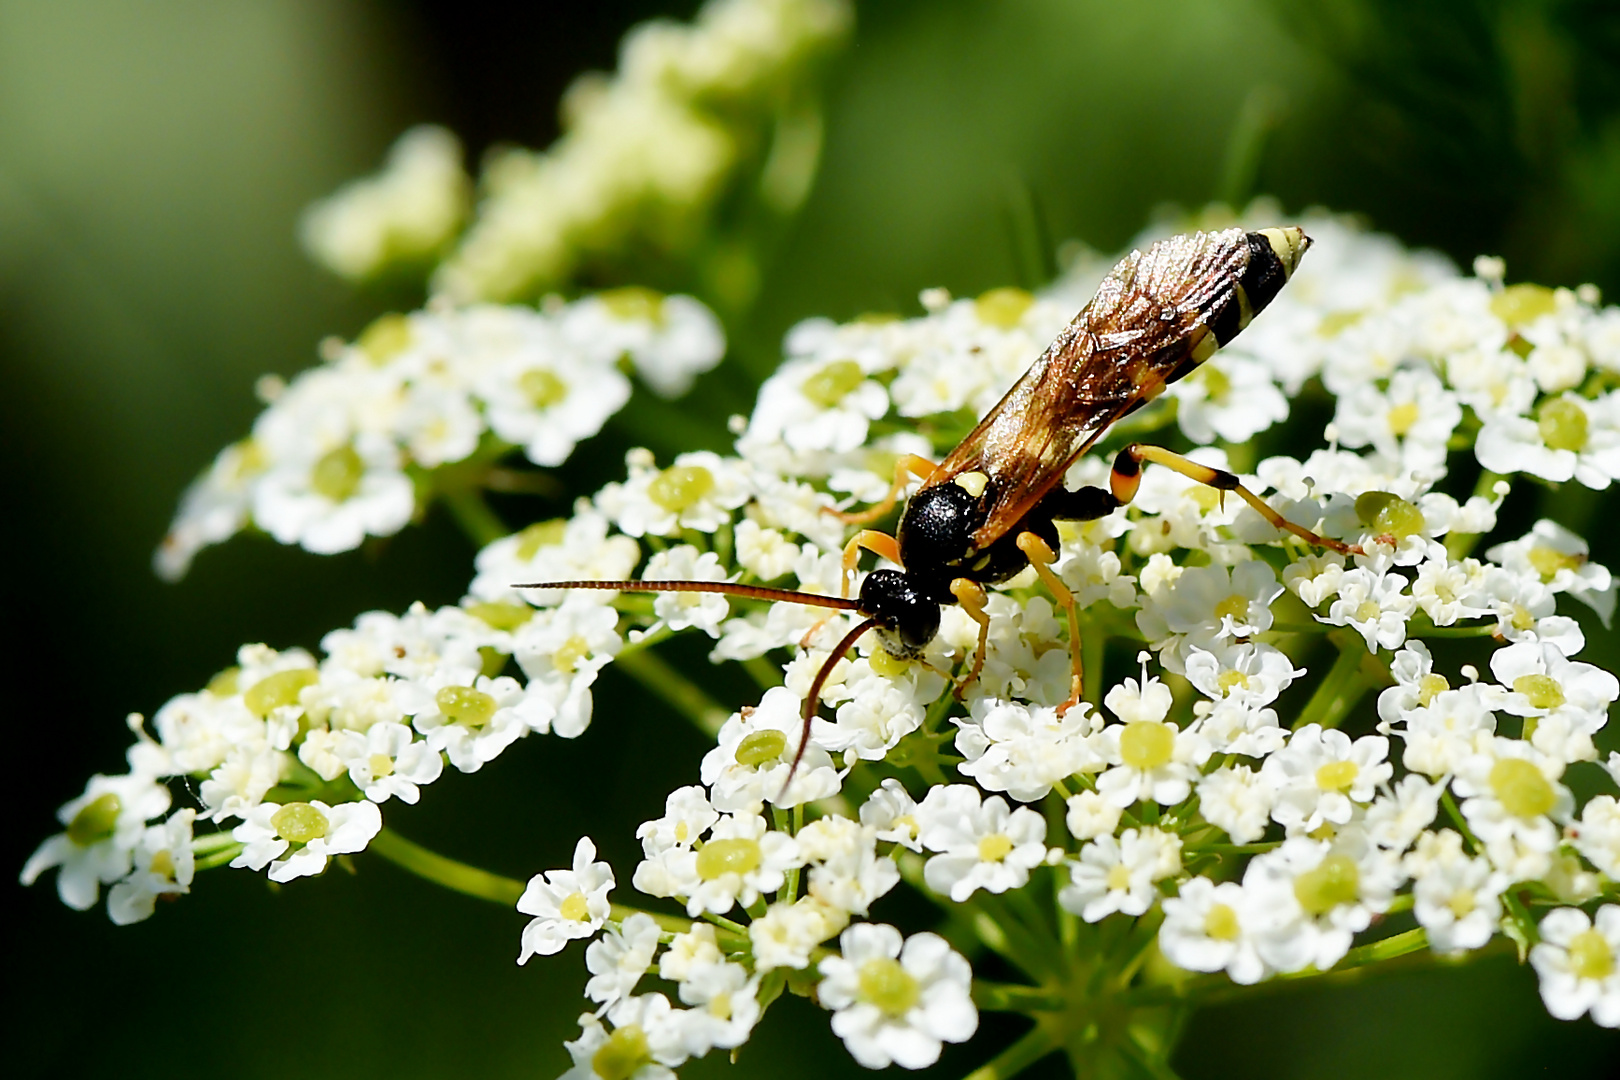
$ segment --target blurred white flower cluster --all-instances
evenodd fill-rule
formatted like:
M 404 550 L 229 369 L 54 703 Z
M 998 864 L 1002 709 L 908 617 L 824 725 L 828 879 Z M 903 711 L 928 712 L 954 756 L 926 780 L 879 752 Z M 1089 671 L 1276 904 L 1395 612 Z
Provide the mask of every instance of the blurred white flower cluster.
M 1317 243 L 1278 300 L 1185 391 L 1129 420 L 1111 443 L 1177 424 L 1187 437 L 1227 441 L 1193 456 L 1236 471 L 1288 519 L 1359 547 L 1352 557 L 1310 550 L 1246 506 L 1166 470 L 1148 469 L 1135 502 L 1102 520 L 1063 526 L 1057 573 L 1080 601 L 1089 672 L 1086 700 L 1058 715 L 1070 687 L 1068 628 L 1032 571 L 991 592 L 985 668 L 957 700 L 949 678 L 970 666 L 979 627 L 953 605 L 920 663 L 897 661 L 868 639 L 833 668 L 797 769 L 801 698 L 852 619 L 822 610 L 697 593 L 516 590 L 521 581 L 671 577 L 835 592 L 847 527 L 828 510 L 883 497 L 898 453 L 943 453 L 1068 320 L 1089 261 L 1045 297 L 1001 289 L 967 301 L 931 291 L 919 319 L 798 325 L 729 456 L 695 451 L 661 465 L 646 450 L 567 520 L 538 523 L 484 547 L 462 605 L 364 617 L 323 641 L 324 658 L 251 646 L 208 688 L 164 705 L 130 753 L 129 775 L 94 778 L 23 872 L 27 882 L 54 865 L 64 901 L 87 908 L 105 883 L 116 921 L 144 917 L 156 896 L 188 891 L 196 868 L 227 862 L 288 881 L 376 841 L 388 799 L 412 800 L 449 765 L 471 773 L 530 731 L 574 737 L 591 721 L 591 685 L 604 668 L 690 629 L 773 686 L 726 718 L 696 777 L 640 828 L 634 889 L 666 904 L 658 916 L 611 900 L 620 878 L 582 838 L 571 868 L 537 875 L 522 894 L 521 961 L 587 938 L 588 1000 L 568 1077 L 657 1076 L 713 1049 L 736 1049 L 783 991 L 814 997 L 860 1065 L 921 1068 L 976 1031 L 980 1007 L 1115 1023 L 1090 1053 L 1151 1058 L 1167 1006 L 1195 1006 L 1203 992 L 1429 951 L 1449 958 L 1513 943 L 1535 968 L 1550 1013 L 1620 1026 L 1620 754 L 1597 749 L 1620 681 L 1588 661 L 1576 603 L 1610 615 L 1616 586 L 1577 533 L 1546 518 L 1516 536 L 1496 524 L 1513 484 L 1607 486 L 1620 314 L 1588 293 L 1503 285 L 1499 264 L 1473 278 L 1325 215 L 1304 219 Z M 1301 456 L 1258 457 L 1251 439 L 1320 391 L 1336 409 L 1327 433 L 1290 432 Z M 873 921 L 873 906 L 903 883 L 937 905 L 946 937 Z M 411 321 L 385 331 L 408 343 L 382 357 L 364 339 L 340 361 L 373 378 L 427 332 Z M 480 399 L 497 436 L 531 448 L 542 430 L 498 427 L 495 409 L 535 398 L 529 390 Z M 1037 1024 L 1008 1060 L 1026 1063 L 1063 1046 L 1055 1025 Z M 334 374 L 297 391 L 348 416 L 350 394 Z M 169 776 L 195 777 L 200 806 L 170 814 Z M 1013 982 L 976 978 L 966 955 L 989 950 Z M 1076 464 L 1069 484 L 1106 482 L 1105 451 Z M 520 361 L 487 364 L 488 379 L 521 384 Z M 355 431 L 338 423 L 338 441 L 364 462 Z M 561 333 L 575 308 L 535 317 Z M 512 318 L 508 309 L 473 309 L 455 319 Z M 234 826 L 196 837 L 194 820 Z
M 738 172 L 755 179 L 758 199 L 777 212 L 793 209 L 808 191 L 820 149 L 820 120 L 802 84 L 814 62 L 845 38 L 853 18 L 848 0 L 708 0 L 690 25 L 655 20 L 632 29 L 622 44 L 619 69 L 615 76 L 586 75 L 569 88 L 562 105 L 564 135 L 545 153 L 511 149 L 490 160 L 483 175 L 477 218 L 434 277 L 433 289 L 459 301 L 521 299 L 567 283 L 582 265 L 636 246 L 667 253 L 686 253 L 705 241 L 710 211 Z
M 334 194 L 306 209 L 298 231 L 304 248 L 315 261 L 349 281 L 365 281 L 397 266 L 424 268 L 432 264 L 456 236 L 467 215 L 471 200 L 471 182 L 463 167 L 461 145 L 451 131 L 424 124 L 404 132 L 391 149 L 384 169 L 377 175 L 352 181 Z
M 655 391 L 668 397 L 685 393 L 695 375 L 718 364 L 726 346 L 720 323 L 700 301 L 630 288 L 593 294 L 570 304 L 550 302 L 539 310 L 521 306 L 438 307 L 379 319 L 352 344 L 328 343 L 325 362 L 286 383 L 268 378 L 259 385 L 266 404 L 249 437 L 225 448 L 187 492 L 154 561 L 164 578 L 182 577 L 198 550 L 251 527 L 320 555 L 352 550 L 368 536 L 390 536 L 419 514 L 435 492 L 436 469 L 466 463 L 492 464 L 516 447 L 537 466 L 558 466 L 627 402 L 632 391 L 621 358 Z

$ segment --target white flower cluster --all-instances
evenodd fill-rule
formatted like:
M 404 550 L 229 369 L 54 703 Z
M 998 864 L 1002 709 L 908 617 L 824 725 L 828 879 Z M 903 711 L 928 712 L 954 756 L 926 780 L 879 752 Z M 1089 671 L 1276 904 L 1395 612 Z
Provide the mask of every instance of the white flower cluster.
M 788 104 L 804 109 L 806 69 L 847 35 L 853 16 L 848 0 L 709 0 L 690 26 L 660 20 L 639 25 L 625 37 L 616 76 L 586 75 L 569 88 L 562 105 L 565 134 L 548 152 L 511 150 L 490 162 L 482 179 L 482 199 L 475 221 L 432 280 L 435 290 L 459 301 L 519 299 L 562 286 L 590 259 L 611 256 L 632 242 L 660 251 L 681 253 L 697 244 L 715 202 L 739 166 L 764 158 L 757 177 L 761 196 L 777 210 L 792 209 L 807 191 L 819 150 L 819 121 L 774 114 Z
M 471 601 L 431 612 L 418 604 L 401 616 L 375 611 L 323 639 L 321 660 L 302 650 L 250 645 L 202 691 L 175 696 L 147 722 L 137 714 L 129 719 L 139 739 L 127 754 L 131 772 L 119 777 L 94 776 L 83 794 L 58 811 L 66 830 L 42 844 L 22 872 L 25 883 L 56 866 L 63 901 L 81 910 L 95 904 L 101 884 L 113 884 L 108 911 L 118 923 L 149 916 L 155 896 L 189 891 L 194 852 L 227 853 L 231 865 L 266 871 L 274 882 L 319 874 L 330 856 L 362 851 L 383 826 L 378 806 L 395 797 L 413 804 L 448 764 L 473 773 L 531 731 L 574 738 L 589 726 L 596 675 L 623 645 L 612 610 L 584 601 L 539 613 L 528 606 Z M 193 779 L 200 808 L 184 809 L 154 824 L 172 805 L 164 781 L 177 776 Z M 235 828 L 193 839 L 193 822 L 233 822 Z M 514 657 L 522 679 L 504 672 Z M 630 566 L 602 562 L 603 568 L 623 572 Z
M 471 183 L 462 166 L 462 147 L 451 131 L 427 124 L 405 131 L 391 149 L 383 172 L 354 181 L 305 210 L 298 232 L 305 250 L 316 262 L 352 282 L 372 278 L 395 266 L 424 266 L 434 261 L 453 240 L 465 217 L 470 203 Z
M 433 307 L 407 315 L 383 315 L 351 345 L 329 344 L 326 362 L 285 383 L 266 378 L 259 389 L 267 404 L 248 437 L 225 448 L 185 495 L 175 520 L 155 556 L 156 570 L 168 580 L 183 576 L 198 551 L 251 527 L 320 555 L 351 550 L 369 536 L 391 536 L 421 512 L 434 492 L 434 469 L 471 461 L 491 464 L 517 446 L 535 465 L 556 466 L 628 401 L 632 385 L 618 363 L 626 356 L 640 377 L 657 392 L 670 397 L 686 392 L 694 376 L 715 366 L 725 351 L 724 334 L 715 316 L 697 300 L 629 288 L 594 294 L 569 304 L 553 302 L 539 310 L 521 306 Z
M 1319 552 L 1275 530 L 1252 508 L 1163 469 L 1148 469 L 1133 503 L 1100 521 L 1062 526 L 1057 574 L 1079 600 L 1092 692 L 1071 709 L 1068 625 L 1032 571 L 991 592 L 984 670 L 960 695 L 980 627 L 955 605 L 919 662 L 897 661 L 868 639 L 832 668 L 798 766 L 802 696 L 853 619 L 821 609 L 701 594 L 517 591 L 515 582 L 643 576 L 838 591 L 846 526 L 828 510 L 883 497 L 898 453 L 940 454 L 1069 317 L 1062 300 L 1000 289 L 972 301 L 929 293 L 920 319 L 797 326 L 730 455 L 690 452 L 661 467 L 646 450 L 568 520 L 539 523 L 485 547 L 463 606 L 368 617 L 325 640 L 325 660 L 251 646 L 211 689 L 170 702 L 132 753 L 129 777 L 96 777 L 24 873 L 59 865 L 63 899 L 85 907 L 103 882 L 128 889 L 113 917 L 189 884 L 188 852 L 295 878 L 365 845 L 381 826 L 376 804 L 432 781 L 442 759 L 471 772 L 529 730 L 574 735 L 589 721 L 591 681 L 615 657 L 694 627 L 713 639 L 715 660 L 781 660 L 781 683 L 725 721 L 695 783 L 668 794 L 663 815 L 640 826 L 636 890 L 677 904 L 693 923 L 613 905 L 614 873 L 582 839 L 571 868 L 535 876 L 523 897 L 522 960 L 587 937 L 588 999 L 570 1077 L 656 1076 L 712 1049 L 736 1049 L 782 990 L 815 995 L 861 1065 L 923 1067 L 977 1028 L 970 964 L 941 938 L 868 921 L 875 904 L 905 880 L 1030 980 L 1028 986 L 980 986 L 991 1002 L 1061 988 L 1070 1015 L 1085 1015 L 1090 971 L 1123 972 L 1100 1009 L 1191 993 L 1208 980 L 1166 980 L 1144 957 L 1153 943 L 1172 966 L 1246 984 L 1424 948 L 1453 957 L 1507 938 L 1525 944 L 1552 1014 L 1620 1023 L 1620 753 L 1600 765 L 1598 743 L 1620 681 L 1580 656 L 1586 638 L 1559 596 L 1611 613 L 1615 583 L 1576 533 L 1549 520 L 1485 546 L 1512 484 L 1480 448 L 1497 415 L 1460 385 L 1471 359 L 1524 373 L 1517 412 L 1605 401 L 1616 313 L 1587 298 L 1469 279 L 1325 217 L 1304 222 L 1317 241 L 1298 278 L 1239 340 L 1279 396 L 1318 379 L 1339 407 L 1327 448 L 1258 460 L 1244 482 L 1289 519 L 1355 546 L 1351 557 Z M 202 819 L 241 818 L 230 842 L 190 839 L 187 811 L 151 825 L 169 806 L 161 776 L 198 776 Z M 1214 391 L 1133 417 L 1130 439 L 1161 426 L 1231 432 Z M 1582 367 L 1544 386 L 1526 336 L 1555 333 Z M 1600 438 L 1564 479 L 1605 487 Z M 1102 452 L 1076 465 L 1068 483 L 1107 483 Z M 1447 492 L 1448 467 L 1468 477 L 1487 466 L 1474 491 Z M 1226 468 L 1241 451 L 1204 447 L 1193 457 Z M 637 989 L 655 971 L 677 994 Z M 499 673 L 513 657 L 526 681 Z

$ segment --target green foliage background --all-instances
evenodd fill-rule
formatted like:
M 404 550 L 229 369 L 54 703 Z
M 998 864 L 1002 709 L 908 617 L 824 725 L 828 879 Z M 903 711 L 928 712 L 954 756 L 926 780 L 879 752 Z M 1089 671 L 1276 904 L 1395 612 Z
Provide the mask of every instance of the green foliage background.
M 299 208 L 375 164 L 396 133 L 417 120 L 447 121 L 480 150 L 500 138 L 541 146 L 553 135 L 555 94 L 578 70 L 609 65 L 622 30 L 657 10 L 685 17 L 694 3 L 531 6 L 517 24 L 468 6 L 290 2 L 124 4 L 0 0 L 0 436 L 4 441 L 8 720 L 15 799 L 6 865 L 19 866 L 90 771 L 121 771 L 122 716 L 205 682 L 244 640 L 307 646 L 368 608 L 454 602 L 470 576 L 470 548 L 442 516 L 366 550 L 330 560 L 247 540 L 205 554 L 184 584 L 161 586 L 147 562 L 186 481 L 254 416 L 253 378 L 308 366 L 320 336 L 352 333 L 409 294 L 351 293 L 302 261 L 292 235 Z M 1012 1 L 888 0 L 860 5 L 855 43 L 831 74 L 825 166 L 804 213 L 764 273 L 762 293 L 722 370 L 683 409 L 695 423 L 672 437 L 640 400 L 565 470 L 575 491 L 617 474 L 625 446 L 646 441 L 661 453 L 724 440 L 724 414 L 748 405 L 739 377 L 768 371 L 783 329 L 804 315 L 916 310 L 916 291 L 940 283 L 959 293 L 1038 278 L 1052 242 L 1072 237 L 1109 251 L 1137 230 L 1157 205 L 1275 193 L 1291 211 L 1313 203 L 1359 212 L 1409 243 L 1439 246 L 1464 265 L 1479 251 L 1506 255 L 1510 279 L 1620 289 L 1620 11 L 1608 0 Z M 516 968 L 518 915 L 420 883 L 371 858 L 277 892 L 253 875 L 209 873 L 190 898 L 133 929 L 62 909 L 48 884 L 7 897 L 10 1076 L 548 1076 L 562 1072 L 585 978 L 578 952 Z M 1620 1050 L 1613 1034 L 1547 1019 L 1528 972 L 1501 962 L 1209 1010 L 1195 1018 L 1176 1064 L 1184 1075 L 1507 1077 L 1550 1066 L 1564 1076 L 1603 1075 Z M 577 836 L 588 832 L 626 877 L 638 854 L 632 831 L 696 772 L 702 740 L 609 671 L 586 738 L 527 740 L 475 778 L 450 776 L 417 808 L 389 806 L 389 822 L 419 841 L 514 877 L 565 864 Z M 796 1000 L 782 1003 L 738 1059 L 739 1075 L 804 1077 L 857 1072 L 815 1010 Z M 1018 1026 L 989 1016 L 980 1040 L 948 1051 L 937 1075 L 967 1072 Z M 1620 567 L 1613 498 L 1582 503 L 1597 558 Z M 519 524 L 563 509 L 530 501 L 501 507 Z M 1614 637 L 1596 637 L 1586 659 L 1617 667 Z M 682 1070 L 690 1078 L 727 1072 L 718 1055 Z M 741 702 L 749 691 L 716 672 L 715 692 Z M 879 918 L 924 916 L 893 897 Z M 674 654 L 702 668 L 700 645 Z

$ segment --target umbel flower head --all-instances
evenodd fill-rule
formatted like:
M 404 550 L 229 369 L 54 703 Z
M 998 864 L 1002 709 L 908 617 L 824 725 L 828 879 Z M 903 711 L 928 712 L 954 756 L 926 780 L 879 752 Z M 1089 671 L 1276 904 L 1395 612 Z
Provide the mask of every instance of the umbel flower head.
M 1033 570 L 989 591 L 983 672 L 968 683 L 981 628 L 961 605 L 944 607 L 938 634 L 915 658 L 897 659 L 868 634 L 822 680 L 809 743 L 799 757 L 800 704 L 853 615 L 709 594 L 515 589 L 519 581 L 661 577 L 838 592 L 848 528 L 835 512 L 882 499 L 898 454 L 941 455 L 1063 324 L 1101 265 L 1083 262 L 1046 294 L 928 295 L 920 318 L 796 326 L 731 455 L 631 453 L 626 472 L 559 521 L 538 522 L 484 546 L 461 604 L 368 615 L 324 638 L 320 655 L 249 645 L 205 689 L 173 698 L 137 730 L 127 776 L 94 778 L 23 872 L 27 882 L 54 866 L 64 901 L 87 908 L 106 884 L 115 921 L 149 916 L 154 896 L 188 892 L 196 870 L 228 864 L 290 882 L 367 849 L 444 881 L 444 863 L 382 827 L 395 798 L 426 801 L 445 766 L 473 773 L 529 734 L 574 738 L 594 722 L 593 683 L 616 663 L 674 701 L 716 738 L 698 773 L 637 831 L 644 858 L 621 876 L 582 837 L 571 866 L 489 889 L 532 919 L 520 937 L 522 961 L 586 938 L 590 981 L 571 1076 L 648 1076 L 744 1042 L 782 991 L 812 995 L 860 1065 L 922 1067 L 974 1033 L 983 1007 L 1087 1019 L 1126 1014 L 1151 1027 L 1224 983 L 1245 986 L 1422 952 L 1453 957 L 1525 949 L 1552 1015 L 1620 1024 L 1618 754 L 1599 769 L 1599 743 L 1620 682 L 1587 659 L 1574 604 L 1611 614 L 1615 587 L 1575 530 L 1547 519 L 1504 533 L 1497 514 L 1513 487 L 1610 482 L 1602 426 L 1620 390 L 1620 313 L 1582 294 L 1468 276 L 1327 216 L 1305 218 L 1316 246 L 1275 302 L 1243 335 L 1106 443 L 1158 437 L 1243 439 L 1193 451 L 1194 460 L 1230 469 L 1288 519 L 1353 548 L 1348 556 L 1311 547 L 1181 474 L 1149 468 L 1136 501 L 1103 518 L 1061 527 L 1053 574 L 1077 594 L 1088 657 L 1082 701 L 1070 707 L 1068 624 Z M 577 311 L 472 308 L 417 314 L 388 330 L 401 350 L 378 362 L 365 340 L 339 359 L 363 382 L 413 354 L 433 386 L 475 386 L 479 420 L 532 456 L 566 457 L 567 427 L 516 419 L 537 407 L 504 331 L 561 335 Z M 674 633 L 707 636 L 715 661 L 743 662 L 775 684 L 730 710 L 641 661 Z M 1040 1024 L 1008 1054 L 1160 1055 L 1125 1023 L 1083 1047 Z M 1335 420 L 1316 442 L 1291 428 L 1285 455 L 1259 451 L 1302 393 L 1330 394 Z M 302 416 L 353 410 L 353 385 L 334 370 L 295 386 Z M 873 918 L 873 906 L 902 886 L 932 900 L 941 921 L 903 931 Z M 1491 428 L 1532 431 L 1549 452 L 1497 456 Z M 454 327 L 497 351 L 434 353 L 421 343 Z M 1106 452 L 1079 459 L 1067 485 L 1106 483 Z M 994 950 L 1005 982 L 976 977 L 965 951 Z M 168 782 L 182 777 L 199 805 L 172 811 Z M 1237 386 L 1278 407 L 1243 410 Z

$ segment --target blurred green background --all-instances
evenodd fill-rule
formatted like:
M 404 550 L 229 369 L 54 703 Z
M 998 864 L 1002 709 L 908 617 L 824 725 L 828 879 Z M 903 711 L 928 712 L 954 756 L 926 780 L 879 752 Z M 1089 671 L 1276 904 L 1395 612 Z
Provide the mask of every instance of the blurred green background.
M 183 584 L 162 586 L 148 563 L 184 484 L 255 416 L 254 377 L 308 366 L 323 335 L 351 335 L 396 297 L 352 293 L 301 259 L 292 228 L 303 205 L 375 165 L 399 130 L 424 119 L 451 125 L 477 154 L 499 140 L 543 147 L 555 134 L 556 95 L 581 70 L 610 67 L 622 31 L 656 12 L 689 17 L 695 3 L 530 4 L 520 12 L 452 3 L 105 3 L 0 0 L 0 432 L 4 441 L 8 716 L 19 808 L 5 844 L 17 868 L 91 771 L 121 771 L 127 710 L 150 711 L 227 664 L 240 641 L 309 646 L 365 609 L 454 602 L 470 576 L 470 548 L 441 516 L 367 551 L 327 560 L 247 539 L 205 553 Z M 914 307 L 919 288 L 942 284 L 961 294 L 1029 277 L 1016 226 L 1033 205 L 1048 237 L 1116 248 L 1161 205 L 1271 192 L 1292 211 L 1314 203 L 1362 213 L 1377 227 L 1467 261 L 1479 251 L 1506 255 L 1510 279 L 1620 289 L 1620 6 L 1604 0 L 1473 3 L 1027 0 L 1005 2 L 862 3 L 854 43 L 830 75 L 825 166 L 807 207 L 771 266 L 737 352 L 765 357 L 796 318 Z M 519 915 L 419 883 L 371 858 L 358 871 L 274 891 L 250 874 L 207 874 L 194 895 L 132 929 L 62 908 L 50 883 L 8 893 L 10 1076 L 550 1076 L 564 1071 L 585 975 L 578 951 L 516 968 Z M 1605 1076 L 1620 1052 L 1613 1034 L 1547 1019 L 1528 973 L 1500 962 L 1336 991 L 1286 994 L 1197 1016 L 1176 1063 L 1185 1076 Z M 475 778 L 448 777 L 419 808 L 389 807 L 390 823 L 428 845 L 515 877 L 566 864 L 576 836 L 588 832 L 626 878 L 635 860 L 634 824 L 659 812 L 663 792 L 694 777 L 703 742 L 610 672 L 598 692 L 596 726 L 580 741 L 528 739 Z M 738 1060 L 745 1074 L 790 1077 L 856 1072 L 817 1012 L 796 999 L 778 1007 Z M 583 447 L 567 478 L 582 491 L 619 470 L 629 422 Z M 936 1073 L 957 1076 L 986 1058 L 1019 1024 L 987 1016 L 984 1038 L 949 1051 Z M 1587 501 L 1597 558 L 1620 567 L 1613 500 Z M 1595 636 L 1589 659 L 1616 666 L 1614 638 Z M 689 1077 L 727 1072 L 719 1054 L 682 1070 Z M 892 896 L 877 917 L 903 920 L 914 909 Z

